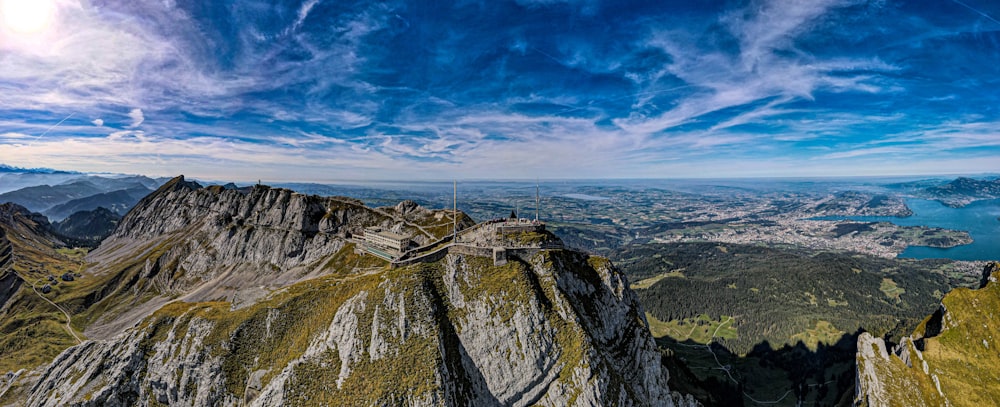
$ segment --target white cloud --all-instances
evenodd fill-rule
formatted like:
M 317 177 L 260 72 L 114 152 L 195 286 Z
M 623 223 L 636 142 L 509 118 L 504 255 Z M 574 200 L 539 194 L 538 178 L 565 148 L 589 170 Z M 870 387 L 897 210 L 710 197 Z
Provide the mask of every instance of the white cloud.
M 841 159 L 875 155 L 884 156 L 910 152 L 913 152 L 914 147 L 894 146 L 889 147 L 881 147 L 857 149 L 832 153 L 819 157 L 822 159 Z M 918 147 L 922 149 L 924 147 Z
M 1000 126 L 1000 122 L 946 122 L 929 125 L 927 130 L 916 129 L 890 135 L 863 143 L 844 146 L 839 150 L 815 158 L 832 160 L 851 159 L 858 157 L 875 156 L 882 158 L 894 156 L 905 156 L 907 160 L 921 161 L 955 156 L 968 157 L 980 154 L 995 154 L 994 150 L 1000 146 Z
M 137 127 L 142 124 L 145 120 L 143 111 L 139 108 L 135 108 L 130 111 L 127 115 L 133 120 L 129 126 L 131 128 Z
M 7 141 L 11 141 L 26 140 L 32 137 L 22 133 L 11 132 L 6 133 L 0 133 L 0 140 Z
M 98 127 L 102 127 L 104 125 L 104 121 L 102 119 L 98 118 L 90 122 L 93 124 Z
M 654 133 L 689 123 L 706 114 L 773 98 L 766 106 L 719 124 L 717 130 L 781 114 L 780 105 L 797 100 L 812 100 L 814 92 L 821 89 L 833 92 L 880 92 L 884 89 L 873 82 L 872 72 L 893 71 L 897 68 L 878 59 L 868 58 L 851 59 L 845 58 L 821 59 L 794 48 L 794 41 L 797 36 L 809 31 L 825 14 L 853 2 L 834 0 L 806 1 L 787 1 L 771 0 L 726 14 L 719 20 L 740 43 L 739 52 L 734 54 L 720 49 L 704 49 L 699 38 L 705 33 L 674 30 L 655 33 L 643 45 L 661 50 L 673 58 L 663 71 L 689 84 L 692 90 L 689 95 L 679 97 L 669 110 L 662 111 L 653 104 L 660 91 L 640 92 L 631 117 L 614 119 L 615 124 L 630 132 Z M 654 89 L 658 86 L 654 81 L 663 75 L 659 73 L 644 84 Z M 637 113 L 650 110 L 661 113 L 648 114 Z
M 149 141 L 145 134 L 146 133 L 142 131 L 128 130 L 123 131 L 119 131 L 111 133 L 107 136 L 106 140 L 110 141 L 135 140 L 142 142 Z
M 313 8 L 321 1 L 319 0 L 307 0 L 301 7 L 298 11 L 298 16 L 291 29 L 293 31 L 299 28 L 304 22 Z
M 0 40 L 0 82 L 26 84 L 25 89 L 9 88 L 0 99 L 0 110 L 66 111 L 98 117 L 109 114 L 108 106 L 119 108 L 141 106 L 147 111 L 179 111 L 206 117 L 226 117 L 238 109 L 266 116 L 278 116 L 282 110 L 294 110 L 293 120 L 310 120 L 317 118 L 341 128 L 355 128 L 370 123 L 369 115 L 379 106 L 359 99 L 357 104 L 351 103 L 352 111 L 327 114 L 331 103 L 311 103 L 312 94 L 322 94 L 332 88 L 354 90 L 344 98 L 364 99 L 375 88 L 350 76 L 365 59 L 357 49 L 364 36 L 384 26 L 385 6 L 374 6 L 338 20 L 340 41 L 313 45 L 307 36 L 291 33 L 292 41 L 269 40 L 258 43 L 246 33 L 227 40 L 247 43 L 235 47 L 243 50 L 233 57 L 235 66 L 227 70 L 215 65 L 217 48 L 210 45 L 216 42 L 200 23 L 171 1 L 114 2 L 100 6 L 85 0 L 59 0 L 57 18 L 50 32 L 32 42 Z M 289 106 L 287 101 L 240 97 L 247 93 L 283 89 L 295 85 L 307 85 L 312 87 L 300 106 Z M 291 46 L 299 47 L 311 58 L 295 62 L 275 60 L 275 56 Z M 289 22 L 301 25 L 321 0 L 307 0 Z M 140 122 L 130 115 L 134 127 Z

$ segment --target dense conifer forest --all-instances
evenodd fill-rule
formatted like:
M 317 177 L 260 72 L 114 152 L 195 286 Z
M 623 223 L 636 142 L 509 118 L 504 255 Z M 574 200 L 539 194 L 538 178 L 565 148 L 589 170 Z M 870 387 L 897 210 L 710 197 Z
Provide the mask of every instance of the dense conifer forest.
M 735 319 L 736 337 L 717 340 L 737 354 L 746 354 L 756 345 L 766 341 L 776 347 L 808 339 L 831 342 L 839 339 L 838 333 L 853 333 L 861 329 L 877 335 L 895 336 L 909 332 L 927 315 L 936 309 L 942 296 L 954 286 L 974 286 L 979 276 L 959 272 L 949 260 L 929 260 L 889 259 L 849 253 L 818 252 L 799 248 L 780 248 L 710 243 L 677 243 L 634 246 L 620 250 L 615 257 L 616 263 L 627 273 L 645 308 L 656 319 L 663 322 L 691 319 L 703 314 L 716 321 L 730 316 Z M 641 288 L 652 281 L 648 288 Z

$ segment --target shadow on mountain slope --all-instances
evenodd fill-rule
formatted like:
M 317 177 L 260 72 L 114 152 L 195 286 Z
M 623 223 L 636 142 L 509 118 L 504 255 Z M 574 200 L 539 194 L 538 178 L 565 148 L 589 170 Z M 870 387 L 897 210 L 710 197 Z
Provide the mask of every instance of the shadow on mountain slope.
M 688 340 L 680 342 L 665 336 L 656 340 L 664 355 L 663 363 L 670 371 L 670 388 L 692 394 L 707 406 L 767 405 L 780 406 L 850 406 L 853 400 L 855 383 L 857 339 L 862 331 L 843 335 L 833 344 L 821 343 L 813 350 L 800 341 L 793 346 L 787 344 L 775 350 L 767 340 L 758 344 L 745 356 L 737 355 L 716 341 L 707 345 Z

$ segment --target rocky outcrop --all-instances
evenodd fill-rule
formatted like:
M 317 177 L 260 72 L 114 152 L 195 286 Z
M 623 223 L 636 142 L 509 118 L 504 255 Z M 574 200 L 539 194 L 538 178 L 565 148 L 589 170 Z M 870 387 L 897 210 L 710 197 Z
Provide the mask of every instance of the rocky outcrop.
M 15 273 L 10 271 L 8 266 L 13 262 L 13 246 L 6 236 L 6 232 L 0 228 L 0 309 L 2 309 L 7 302 L 18 290 L 23 282 Z
M 153 404 L 205 406 L 329 404 L 346 405 L 594 406 L 697 406 L 697 401 L 668 390 L 667 376 L 634 293 L 628 289 L 622 274 L 606 261 L 570 251 L 540 252 L 530 263 L 518 262 L 495 268 L 488 260 L 454 254 L 439 262 L 344 279 L 320 279 L 289 286 L 282 295 L 238 311 L 207 304 L 174 304 L 158 312 L 135 328 L 111 341 L 90 341 L 65 351 L 42 375 L 25 402 L 32 406 Z
M 31 211 L 24 207 L 17 204 L 8 202 L 0 205 L 0 229 L 4 229 L 15 236 L 26 244 L 36 248 L 61 247 L 65 245 L 64 238 L 55 233 L 52 225 L 44 215 Z
M 27 230 L 39 234 L 47 234 L 50 230 L 51 225 L 47 218 L 42 214 L 33 212 L 20 205 L 8 202 L 0 205 L 0 223 L 4 224 L 6 227 L 15 228 L 19 230 Z
M 909 337 L 903 337 L 898 345 L 893 348 L 893 354 L 901 360 L 907 367 L 912 368 L 914 362 L 912 359 L 912 355 L 917 355 L 917 363 L 921 362 L 923 359 L 921 351 L 916 347 L 913 340 Z
M 1000 404 L 1000 387 L 995 385 L 1000 378 L 1000 355 L 995 350 L 1000 343 L 1000 313 L 1000 287 L 991 275 L 1000 265 L 992 262 L 983 271 L 983 286 L 979 289 L 956 288 L 945 296 L 939 309 L 923 321 L 911 336 L 903 337 L 890 354 L 885 353 L 885 342 L 866 333 L 859 335 L 857 361 L 857 381 L 855 405 L 874 406 L 903 405 L 932 405 L 975 406 Z
M 856 405 L 879 406 L 888 404 L 889 398 L 886 392 L 885 385 L 880 378 L 881 374 L 877 371 L 878 361 L 890 361 L 883 338 L 876 338 L 865 331 L 858 336 L 858 353 L 856 395 Z

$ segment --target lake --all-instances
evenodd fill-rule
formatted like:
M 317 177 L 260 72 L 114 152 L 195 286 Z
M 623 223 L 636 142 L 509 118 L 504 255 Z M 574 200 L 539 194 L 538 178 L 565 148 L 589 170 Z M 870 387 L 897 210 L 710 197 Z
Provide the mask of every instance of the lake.
M 897 257 L 922 259 L 929 258 L 944 258 L 958 260 L 1000 260 L 1000 199 L 978 201 L 961 208 L 950 208 L 936 201 L 917 199 L 907 199 L 906 204 L 915 214 L 907 218 L 874 216 L 822 217 L 815 219 L 822 220 L 841 220 L 845 219 L 866 222 L 888 222 L 901 226 L 925 226 L 967 231 L 975 241 L 971 244 L 947 248 L 938 248 L 922 246 L 910 246 Z

